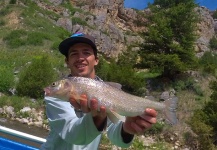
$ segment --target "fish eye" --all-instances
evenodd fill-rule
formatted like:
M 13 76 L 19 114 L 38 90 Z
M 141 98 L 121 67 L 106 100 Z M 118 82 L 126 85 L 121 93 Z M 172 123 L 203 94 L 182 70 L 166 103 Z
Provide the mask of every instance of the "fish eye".
M 52 84 L 53 87 L 57 85 L 56 81 L 55 83 L 54 81 Z

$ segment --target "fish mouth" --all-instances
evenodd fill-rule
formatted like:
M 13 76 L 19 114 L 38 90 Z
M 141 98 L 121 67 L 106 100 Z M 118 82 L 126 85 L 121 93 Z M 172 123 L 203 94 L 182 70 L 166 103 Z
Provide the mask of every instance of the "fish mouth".
M 44 88 L 44 94 L 45 96 L 49 96 L 51 92 L 49 88 Z

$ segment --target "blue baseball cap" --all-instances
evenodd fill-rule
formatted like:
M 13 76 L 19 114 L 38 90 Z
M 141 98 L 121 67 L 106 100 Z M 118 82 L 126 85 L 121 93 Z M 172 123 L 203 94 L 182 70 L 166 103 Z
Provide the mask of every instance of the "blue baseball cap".
M 78 32 L 80 33 L 76 33 L 72 35 L 68 38 L 62 41 L 59 45 L 59 50 L 62 54 L 66 56 L 68 55 L 68 51 L 70 48 L 72 46 L 77 43 L 85 43 L 91 46 L 93 49 L 95 57 L 97 57 L 97 48 L 95 43 L 95 39 L 94 37 L 87 34 L 82 33 Z

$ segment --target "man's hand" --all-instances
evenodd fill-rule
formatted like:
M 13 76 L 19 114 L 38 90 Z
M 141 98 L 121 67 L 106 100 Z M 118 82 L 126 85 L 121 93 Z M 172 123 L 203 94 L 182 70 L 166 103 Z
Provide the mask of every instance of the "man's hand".
M 100 106 L 99 108 L 98 103 L 99 102 L 95 99 L 91 99 L 90 102 L 90 106 L 89 108 L 88 103 L 87 96 L 83 94 L 83 95 L 79 96 L 82 98 L 78 101 L 80 101 L 80 105 L 74 98 L 70 97 L 69 101 L 71 104 L 75 109 L 79 109 L 84 113 L 88 113 L 90 112 L 92 114 L 94 123 L 96 125 L 97 129 L 101 130 L 102 126 L 106 121 L 106 108 L 104 106 Z
M 145 130 L 146 130 L 152 127 L 153 126 L 151 125 L 156 123 L 156 119 L 157 113 L 154 109 L 151 109 L 147 108 L 144 113 L 140 116 L 132 117 L 126 117 L 126 121 L 123 124 L 123 131 L 126 133 L 134 135 L 135 134 L 139 135 L 144 134 Z

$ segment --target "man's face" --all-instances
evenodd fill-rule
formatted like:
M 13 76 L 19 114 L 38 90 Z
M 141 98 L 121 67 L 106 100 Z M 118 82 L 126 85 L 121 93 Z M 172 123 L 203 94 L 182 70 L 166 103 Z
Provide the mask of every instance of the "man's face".
M 79 76 L 83 77 L 94 78 L 95 76 L 95 71 L 94 67 L 98 64 L 98 59 L 95 57 L 94 52 L 91 46 L 87 44 L 83 43 L 78 43 L 76 44 L 75 44 L 69 49 L 68 56 L 65 60 L 67 64 L 71 71 L 72 76 Z

